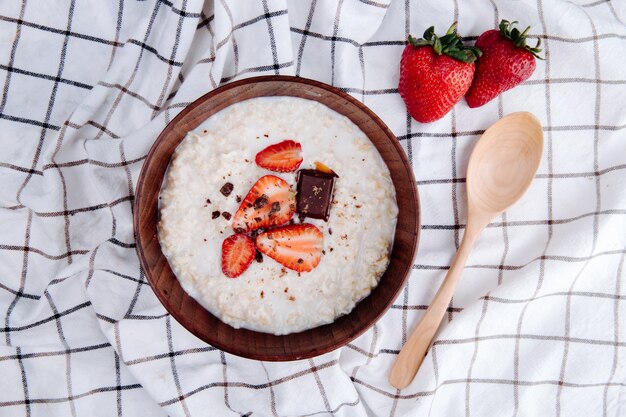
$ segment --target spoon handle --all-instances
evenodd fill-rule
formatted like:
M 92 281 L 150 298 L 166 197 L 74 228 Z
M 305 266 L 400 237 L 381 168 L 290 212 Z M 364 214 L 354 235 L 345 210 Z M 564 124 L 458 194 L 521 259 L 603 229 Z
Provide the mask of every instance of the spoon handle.
M 446 275 L 435 297 L 406 343 L 402 348 L 391 370 L 389 381 L 394 388 L 402 389 L 409 385 L 414 378 L 426 355 L 429 347 L 447 310 L 472 247 L 479 232 L 466 227 L 466 233 Z

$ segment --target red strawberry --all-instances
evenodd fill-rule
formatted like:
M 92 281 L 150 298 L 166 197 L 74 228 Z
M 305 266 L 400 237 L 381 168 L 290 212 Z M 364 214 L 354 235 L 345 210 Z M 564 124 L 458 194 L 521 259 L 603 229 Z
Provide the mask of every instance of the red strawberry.
M 246 232 L 262 228 L 281 225 L 289 221 L 293 216 L 295 212 L 295 194 L 288 183 L 279 177 L 272 175 L 267 175 L 260 178 L 252 187 L 242 202 L 239 208 L 233 218 L 232 227 L 237 232 Z
M 294 171 L 299 167 L 303 160 L 302 155 L 302 149 L 300 144 L 292 140 L 286 140 L 279 143 L 274 144 L 267 147 L 261 151 L 256 155 L 256 161 L 257 165 L 272 171 L 281 172 L 290 172 Z
M 442 38 L 434 35 L 434 26 L 425 31 L 423 40 L 409 36 L 408 40 L 409 44 L 404 49 L 401 60 L 400 69 L 399 92 L 411 116 L 419 122 L 426 123 L 441 119 L 464 96 L 471 84 L 474 71 L 474 62 L 481 52 L 476 48 L 462 45 L 460 36 L 456 33 L 456 21 Z
M 255 257 L 256 250 L 253 242 L 250 237 L 242 234 L 235 234 L 224 240 L 222 246 L 222 270 L 225 275 L 231 278 L 237 277 L 245 271 Z
M 482 106 L 503 92 L 512 88 L 528 78 L 535 69 L 535 57 L 543 59 L 537 55 L 540 51 L 540 38 L 534 48 L 526 45 L 526 34 L 530 27 L 522 32 L 513 27 L 517 22 L 510 23 L 503 19 L 499 26 L 499 30 L 490 30 L 485 32 L 478 38 L 476 45 L 483 52 L 483 56 L 477 61 L 475 74 L 473 82 L 465 97 L 470 108 Z
M 317 227 L 311 224 L 298 224 L 296 225 L 290 225 L 270 230 L 258 235 L 256 239 L 257 248 L 263 253 L 290 269 L 300 272 L 308 272 L 315 268 L 319 263 L 321 258 L 323 246 L 323 234 Z

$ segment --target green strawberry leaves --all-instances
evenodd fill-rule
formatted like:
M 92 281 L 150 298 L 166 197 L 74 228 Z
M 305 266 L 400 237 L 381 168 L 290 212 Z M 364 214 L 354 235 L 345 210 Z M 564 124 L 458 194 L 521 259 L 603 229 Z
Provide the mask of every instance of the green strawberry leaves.
M 538 54 L 543 50 L 540 48 L 541 42 L 540 38 L 537 39 L 537 43 L 534 48 L 526 44 L 526 37 L 530 27 L 529 25 L 522 33 L 515 26 L 518 22 L 516 21 L 510 22 L 507 20 L 502 20 L 499 25 L 499 30 L 501 35 L 511 40 L 516 46 L 525 50 L 529 52 L 539 59 L 543 60 L 545 59 Z
M 408 43 L 415 47 L 432 46 L 435 52 L 439 55 L 445 54 L 459 61 L 467 63 L 472 63 L 482 55 L 480 49 L 474 46 L 465 46 L 462 41 L 456 30 L 457 22 L 454 22 L 447 31 L 445 35 L 440 37 L 435 34 L 434 26 L 429 27 L 424 33 L 422 38 L 418 39 L 410 35 L 408 37 Z M 541 39 L 537 38 L 537 44 L 533 47 L 526 44 L 527 34 L 531 26 L 529 26 L 522 32 L 516 27 L 517 21 L 510 22 L 503 19 L 499 25 L 499 30 L 502 35 L 512 41 L 516 46 L 529 52 L 538 59 L 545 60 L 538 54 L 542 51 L 541 47 Z
M 423 34 L 423 38 L 417 39 L 409 34 L 408 39 L 408 43 L 414 47 L 431 46 L 438 55 L 447 55 L 456 60 L 467 63 L 472 63 L 483 54 L 477 47 L 463 45 L 461 37 L 458 35 L 456 30 L 457 22 L 454 22 L 447 31 L 445 35 L 440 37 L 435 34 L 434 26 L 429 27 Z

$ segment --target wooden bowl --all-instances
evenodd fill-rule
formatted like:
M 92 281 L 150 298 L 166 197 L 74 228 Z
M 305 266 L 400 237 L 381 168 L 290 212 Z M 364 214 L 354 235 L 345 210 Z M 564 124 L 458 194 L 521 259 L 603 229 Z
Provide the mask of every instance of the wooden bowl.
M 185 108 L 161 133 L 148 154 L 139 178 L 134 205 L 134 228 L 140 262 L 157 297 L 173 317 L 188 330 L 207 343 L 232 354 L 257 360 L 276 361 L 298 360 L 319 355 L 341 347 L 363 333 L 378 320 L 396 298 L 411 270 L 418 242 L 420 225 L 418 195 L 412 170 L 397 139 L 382 121 L 362 103 L 335 88 L 320 82 L 291 76 L 261 76 L 230 83 L 206 94 Z M 261 96 L 292 96 L 317 101 L 352 120 L 371 140 L 388 166 L 395 187 L 399 213 L 390 263 L 378 286 L 348 314 L 339 318 L 332 323 L 297 333 L 280 336 L 243 329 L 236 329 L 224 323 L 207 311 L 183 290 L 163 254 L 157 237 L 158 207 L 158 196 L 167 166 L 173 153 L 186 134 L 215 113 L 234 103 Z

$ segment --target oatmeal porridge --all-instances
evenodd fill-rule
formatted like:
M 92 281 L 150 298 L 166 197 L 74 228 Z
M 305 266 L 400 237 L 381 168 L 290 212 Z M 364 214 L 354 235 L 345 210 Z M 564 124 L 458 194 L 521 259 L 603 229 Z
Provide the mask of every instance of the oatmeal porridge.
M 213 115 L 183 140 L 174 153 L 160 195 L 159 239 L 163 251 L 183 288 L 206 309 L 229 325 L 281 335 L 300 331 L 328 323 L 348 312 L 375 287 L 388 265 L 398 212 L 394 187 L 385 163 L 365 134 L 347 118 L 314 101 L 291 97 L 262 97 L 237 103 Z

